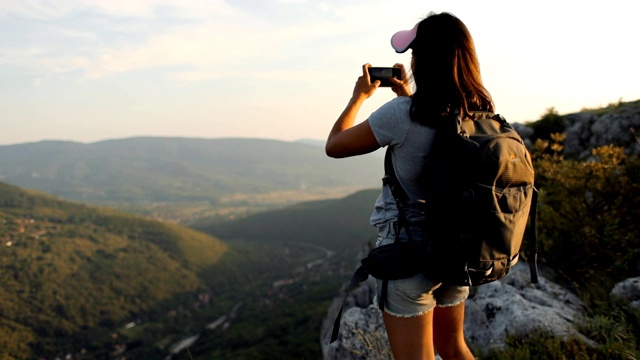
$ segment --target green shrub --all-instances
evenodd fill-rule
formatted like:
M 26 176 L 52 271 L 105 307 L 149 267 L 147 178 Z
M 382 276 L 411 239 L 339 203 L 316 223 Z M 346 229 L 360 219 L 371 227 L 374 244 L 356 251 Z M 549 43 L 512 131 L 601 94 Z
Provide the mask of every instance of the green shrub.
M 541 257 L 586 299 L 606 297 L 615 282 L 638 275 L 637 265 L 640 260 L 640 226 L 637 220 L 640 215 L 640 184 L 637 180 L 640 167 L 638 156 L 626 156 L 621 147 L 605 146 L 593 149 L 593 160 L 585 161 L 564 159 L 560 153 L 562 148 L 559 143 L 563 138 L 555 134 L 555 143 L 550 144 L 538 141 L 534 155 L 537 177 L 537 186 L 540 191 L 539 218 L 539 235 L 541 246 Z M 538 150 L 552 148 L 553 153 Z

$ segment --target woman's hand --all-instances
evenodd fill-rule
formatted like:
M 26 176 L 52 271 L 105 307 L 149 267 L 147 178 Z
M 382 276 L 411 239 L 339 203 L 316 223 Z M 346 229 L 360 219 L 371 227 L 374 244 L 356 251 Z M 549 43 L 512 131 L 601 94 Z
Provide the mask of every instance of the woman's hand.
M 371 84 L 370 76 L 368 70 L 372 66 L 367 63 L 362 66 L 362 74 L 357 80 L 353 90 L 353 99 L 359 100 L 363 100 L 368 98 L 373 95 L 376 90 L 380 85 L 380 81 L 378 80 Z
M 393 85 L 390 89 L 399 96 L 412 96 L 412 91 L 410 85 L 409 78 L 403 64 L 397 63 L 393 66 L 401 69 L 401 79 L 391 78 L 390 80 Z

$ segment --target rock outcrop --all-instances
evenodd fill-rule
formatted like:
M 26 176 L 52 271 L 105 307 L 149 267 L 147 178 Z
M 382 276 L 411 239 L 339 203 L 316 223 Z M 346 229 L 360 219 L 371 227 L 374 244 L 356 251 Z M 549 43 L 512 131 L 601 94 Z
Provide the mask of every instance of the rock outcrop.
M 341 290 L 339 294 L 332 303 L 322 326 L 321 341 L 324 359 L 329 359 L 392 360 L 388 339 L 383 323 L 381 311 L 372 304 L 375 293 L 375 279 L 370 277 L 357 288 L 348 296 L 344 307 L 338 340 L 331 344 L 330 340 L 334 322 L 342 304 L 344 297 L 345 285 Z
M 640 277 L 633 277 L 635 278 L 630 278 L 616 284 L 610 293 L 610 298 L 616 298 L 625 302 L 629 303 L 632 307 L 636 308 L 640 307 Z
M 485 351 L 494 347 L 503 347 L 508 335 L 523 336 L 539 332 L 555 337 L 565 338 L 570 337 L 577 337 L 587 342 L 591 342 L 575 330 L 575 322 L 581 320 L 584 307 L 582 301 L 574 294 L 557 284 L 549 280 L 547 276 L 539 276 L 539 284 L 531 284 L 529 271 L 526 263 L 521 261 L 514 268 L 511 273 L 502 280 L 494 282 L 475 288 L 475 294 L 466 302 L 465 323 L 465 334 L 469 345 L 478 350 Z
M 507 335 L 525 335 L 540 331 L 551 336 L 562 337 L 574 336 L 590 343 L 583 335 L 579 334 L 574 325 L 582 318 L 583 304 L 575 295 L 548 279 L 549 272 L 541 271 L 538 285 L 531 284 L 528 268 L 524 262 L 519 262 L 510 274 L 502 280 L 474 288 L 470 297 L 466 303 L 465 334 L 469 345 L 475 350 L 484 351 L 494 347 L 504 347 Z M 333 322 L 343 299 L 343 293 L 335 299 L 324 322 L 321 337 L 324 360 L 379 359 L 392 359 L 380 310 L 372 304 L 375 288 L 375 282 L 370 278 L 351 294 L 343 315 L 338 340 L 329 344 Z
M 581 158 L 589 157 L 591 149 L 601 146 L 612 144 L 618 146 L 624 147 L 629 154 L 640 154 L 640 142 L 637 137 L 637 131 L 640 130 L 640 110 L 634 108 L 629 104 L 622 106 L 614 112 L 598 114 L 586 112 L 568 115 L 566 117 L 566 139 L 564 143 L 565 150 L 565 154 L 577 156 Z
M 601 111 L 584 111 L 563 116 L 565 130 L 564 153 L 569 156 L 585 159 L 589 157 L 593 148 L 611 144 L 625 148 L 626 154 L 640 154 L 640 100 L 635 102 L 623 103 Z M 529 126 L 514 122 L 513 127 L 520 134 L 527 146 L 531 146 L 533 142 L 534 130 Z

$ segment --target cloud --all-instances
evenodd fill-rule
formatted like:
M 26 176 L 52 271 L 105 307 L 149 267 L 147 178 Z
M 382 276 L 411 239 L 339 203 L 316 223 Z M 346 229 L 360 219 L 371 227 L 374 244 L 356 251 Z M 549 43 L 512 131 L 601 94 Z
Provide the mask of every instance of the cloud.
M 150 2 L 146 1 L 99 1 L 95 0 L 77 1 L 60 0 L 54 1 L 22 0 L 9 0 L 4 1 L 0 5 L 0 16 L 7 17 L 12 16 L 27 19 L 37 19 L 41 20 L 61 18 L 75 11 L 80 11 L 89 9 L 93 9 L 108 14 L 122 16 L 132 16 L 147 17 L 151 15 L 150 7 Z
M 1 26 L 12 31 L 0 31 L 0 43 L 4 45 L 0 51 L 0 60 L 3 64 L 30 70 L 35 73 L 54 73 L 78 71 L 88 78 L 97 78 L 123 72 L 168 66 L 200 67 L 213 61 L 215 68 L 217 60 L 236 56 L 238 52 L 236 44 L 247 36 L 241 26 L 228 24 L 229 20 L 239 18 L 237 10 L 220 1 L 194 2 L 179 7 L 170 1 L 100 1 L 94 0 L 49 2 L 22 0 L 5 2 L 0 5 L 0 16 L 8 20 Z M 21 33 L 25 41 L 15 40 L 10 34 Z M 220 55 L 212 58 L 212 53 Z M 105 16 L 109 17 L 107 26 Z M 226 52 L 230 56 L 222 56 Z
M 152 18 L 157 15 L 157 9 L 163 7 L 177 9 L 176 16 L 191 18 L 209 17 L 213 11 L 219 15 L 232 9 L 224 0 L 191 1 L 179 2 L 171 0 L 138 0 L 134 1 L 126 0 L 58 0 L 52 1 L 30 0 L 4 0 L 0 5 L 0 16 L 15 16 L 30 19 L 53 19 L 63 17 L 75 12 L 86 11 L 117 17 Z
M 63 1 L 50 2 L 33 1 L 5 3 L 0 9 L 0 15 L 20 17 L 23 21 L 13 23 L 16 28 L 35 34 L 31 38 L 41 38 L 45 30 L 51 41 L 34 43 L 30 49 L 19 43 L 6 47 L 0 54 L 0 61 L 17 67 L 28 68 L 35 73 L 57 74 L 70 73 L 89 79 L 97 79 L 116 74 L 149 69 L 166 69 L 168 77 L 182 81 L 195 81 L 223 76 L 272 75 L 264 67 L 286 63 L 302 56 L 332 56 L 330 52 L 323 52 L 318 45 L 327 39 L 334 41 L 336 49 L 341 47 L 340 39 L 347 40 L 350 34 L 365 32 L 356 21 L 347 21 L 345 16 L 325 18 L 316 14 L 283 27 L 275 18 L 264 18 L 218 1 L 178 3 L 167 1 Z M 323 3 L 321 11 L 340 15 L 336 8 Z M 103 24 L 105 15 L 110 17 L 109 26 Z M 281 6 L 287 7 L 292 4 L 288 3 Z

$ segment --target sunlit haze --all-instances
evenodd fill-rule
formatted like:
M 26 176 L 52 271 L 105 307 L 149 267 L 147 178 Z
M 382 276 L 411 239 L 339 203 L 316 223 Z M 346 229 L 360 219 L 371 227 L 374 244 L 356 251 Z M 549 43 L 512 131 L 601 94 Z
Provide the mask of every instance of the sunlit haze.
M 496 110 L 512 122 L 536 121 L 552 106 L 561 114 L 640 99 L 639 2 L 627 0 L 595 1 L 507 1 L 407 0 L 391 1 L 219 0 L 197 1 L 62 0 L 58 1 L 3 0 L 0 4 L 0 145 L 49 140 L 68 140 L 84 142 L 139 136 L 165 136 L 211 138 L 233 137 L 295 140 L 304 138 L 323 139 L 348 100 L 363 63 L 386 67 L 398 62 L 409 66 L 410 53 L 396 54 L 388 43 L 393 32 L 411 27 L 430 12 L 448 11 L 461 18 L 474 36 L 483 78 L 496 103 Z M 375 108 L 394 97 L 390 90 L 382 87 L 363 107 L 358 120 L 364 120 Z

